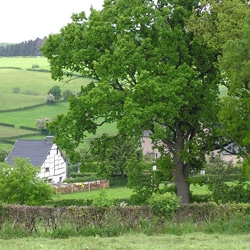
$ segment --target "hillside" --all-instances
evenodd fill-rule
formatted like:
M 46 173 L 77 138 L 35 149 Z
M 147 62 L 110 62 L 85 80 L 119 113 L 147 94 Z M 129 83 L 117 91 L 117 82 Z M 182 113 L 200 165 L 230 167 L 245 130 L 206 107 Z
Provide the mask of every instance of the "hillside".
M 78 78 L 67 83 L 66 81 L 62 82 L 52 80 L 49 71 L 49 64 L 46 58 L 42 57 L 11 57 L 7 58 L 0 58 L 0 70 L 1 74 L 0 81 L 0 148 L 5 148 L 10 149 L 17 138 L 21 137 L 27 139 L 40 138 L 44 138 L 45 135 L 40 132 L 42 131 L 37 131 L 36 123 L 38 118 L 44 117 L 53 119 L 56 115 L 67 112 L 68 108 L 68 102 L 59 102 L 53 105 L 49 105 L 45 103 L 45 99 L 49 90 L 56 85 L 60 86 L 62 93 L 67 90 L 69 90 L 74 93 L 79 92 L 81 86 L 86 84 L 91 80 L 89 79 Z M 35 70 L 31 71 L 33 65 L 37 66 Z M 105 131 L 109 131 L 109 128 L 104 128 Z

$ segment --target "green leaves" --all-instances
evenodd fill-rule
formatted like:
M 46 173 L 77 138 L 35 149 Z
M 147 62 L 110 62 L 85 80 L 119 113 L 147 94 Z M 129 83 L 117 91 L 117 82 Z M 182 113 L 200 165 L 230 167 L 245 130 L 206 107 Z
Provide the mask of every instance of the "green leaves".
M 10 204 L 33 205 L 41 205 L 43 204 L 52 197 L 52 187 L 36 176 L 40 172 L 39 168 L 32 166 L 27 159 L 15 158 L 13 167 L 5 163 L 0 163 L 0 201 L 6 203 Z
M 139 138 L 144 130 L 152 130 L 155 144 L 162 145 L 170 150 L 162 151 L 162 157 L 169 154 L 169 159 L 178 158 L 175 162 L 179 164 L 178 169 L 187 168 L 193 160 L 186 162 L 181 158 L 180 152 L 185 148 L 191 155 L 188 159 L 194 159 L 198 156 L 188 148 L 190 144 L 194 149 L 203 127 L 215 121 L 216 116 L 218 85 L 219 81 L 218 70 L 215 66 L 216 55 L 214 50 L 206 46 L 201 42 L 202 38 L 196 36 L 188 30 L 186 22 L 194 5 L 193 1 L 172 1 L 158 2 L 138 0 L 130 1 L 119 1 L 106 1 L 102 11 L 92 10 L 88 20 L 84 21 L 82 16 L 74 15 L 72 22 L 62 29 L 60 34 L 51 36 L 46 40 L 43 51 L 44 55 L 50 60 L 53 78 L 62 79 L 65 70 L 69 74 L 78 73 L 84 77 L 89 76 L 93 77 L 94 81 L 84 88 L 78 96 L 70 99 L 70 109 L 68 114 L 60 116 L 48 126 L 56 133 L 55 141 L 71 155 L 73 160 L 80 160 L 74 152 L 87 133 L 95 134 L 98 127 L 105 123 L 117 122 L 118 129 L 122 134 Z M 186 170 L 177 172 L 181 175 L 189 172 Z M 186 176 L 179 179 L 184 183 Z

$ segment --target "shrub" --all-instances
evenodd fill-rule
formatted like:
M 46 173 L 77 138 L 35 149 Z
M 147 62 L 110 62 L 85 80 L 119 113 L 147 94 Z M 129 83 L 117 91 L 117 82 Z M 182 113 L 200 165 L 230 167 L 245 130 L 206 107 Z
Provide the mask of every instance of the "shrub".
M 113 200 L 110 200 L 107 195 L 105 189 L 102 189 L 100 193 L 98 198 L 95 199 L 93 203 L 95 206 L 102 207 L 111 207 L 113 204 Z
M 0 149 L 0 162 L 4 162 L 9 152 L 9 151 L 4 149 Z
M 149 204 L 155 214 L 160 216 L 163 217 L 169 217 L 173 216 L 176 210 L 179 209 L 179 198 L 174 194 L 167 193 L 161 194 L 154 193 L 150 198 L 149 200 Z
M 32 64 L 32 69 L 39 68 L 39 65 L 37 64 Z
M 15 87 L 12 89 L 12 93 L 14 93 L 18 94 L 20 92 L 20 88 L 19 87 Z
M 60 100 L 62 96 L 61 94 L 61 90 L 60 86 L 56 86 L 58 85 L 54 86 L 48 91 L 48 95 L 53 95 L 56 101 Z
M 9 204 L 16 204 L 37 205 L 44 204 L 45 201 L 51 199 L 53 194 L 53 190 L 52 187 L 37 177 L 38 172 L 39 174 L 40 169 L 35 167 L 29 163 L 28 159 L 15 158 L 13 166 L 6 163 L 0 163 L 0 201 Z
M 68 100 L 70 96 L 75 96 L 75 94 L 69 90 L 65 90 L 62 95 L 63 95 L 63 101 L 68 101 Z

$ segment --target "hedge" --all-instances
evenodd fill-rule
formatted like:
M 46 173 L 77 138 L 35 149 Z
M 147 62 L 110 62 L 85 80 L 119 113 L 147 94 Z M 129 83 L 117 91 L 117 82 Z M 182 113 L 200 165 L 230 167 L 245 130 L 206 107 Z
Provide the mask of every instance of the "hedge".
M 15 127 L 15 125 L 14 124 L 4 123 L 0 122 L 0 126 L 11 127 Z M 1 112 L 1 111 L 0 110 L 0 112 Z
M 181 223 L 190 222 L 200 225 L 203 223 L 211 225 L 214 222 L 221 221 L 228 221 L 239 218 L 249 218 L 250 204 L 230 204 L 218 205 L 215 203 L 210 202 L 208 203 L 196 203 L 184 205 L 179 208 L 171 218 L 165 219 L 154 214 L 150 206 L 131 207 L 133 206 L 114 206 L 110 208 L 94 206 L 59 206 L 55 207 L 49 206 L 32 206 L 10 205 L 0 205 L 0 232 L 4 231 L 7 225 L 11 225 L 11 230 L 15 231 L 19 229 L 30 234 L 34 233 L 42 235 L 44 233 L 56 234 L 62 230 L 72 233 L 86 230 L 87 229 L 95 230 L 109 228 L 113 228 L 116 230 L 131 231 L 131 229 L 142 229 L 143 225 L 147 227 L 151 226 L 155 232 L 163 226 L 168 226 L 172 221 L 175 226 Z M 86 200 L 82 202 L 88 202 Z
M 4 110 L 0 110 L 0 113 L 13 112 L 19 111 L 26 110 L 42 106 L 47 105 L 45 102 L 43 103 L 42 103 L 30 106 L 23 107 L 19 108 Z

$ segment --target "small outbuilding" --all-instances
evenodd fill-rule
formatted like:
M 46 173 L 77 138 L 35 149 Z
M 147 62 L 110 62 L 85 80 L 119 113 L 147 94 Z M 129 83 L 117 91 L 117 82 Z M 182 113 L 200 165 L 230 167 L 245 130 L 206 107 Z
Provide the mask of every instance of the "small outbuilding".
M 15 157 L 22 158 L 28 158 L 31 164 L 35 167 L 41 167 L 40 173 L 39 173 L 38 177 L 42 178 L 46 178 L 53 183 L 59 183 L 66 179 L 67 175 L 67 161 L 59 147 L 53 143 L 53 136 L 47 136 L 46 139 L 36 140 L 28 140 L 18 139 L 6 159 L 6 162 L 13 166 L 13 160 Z

